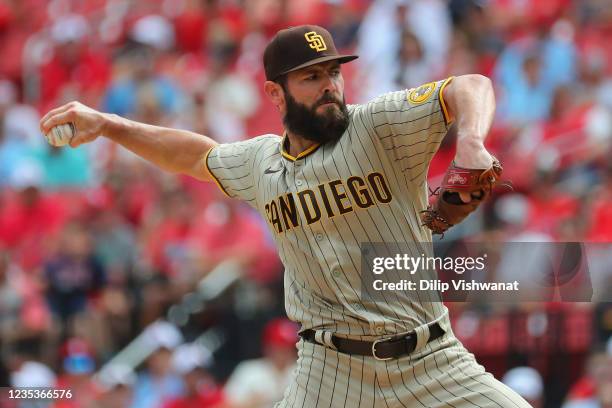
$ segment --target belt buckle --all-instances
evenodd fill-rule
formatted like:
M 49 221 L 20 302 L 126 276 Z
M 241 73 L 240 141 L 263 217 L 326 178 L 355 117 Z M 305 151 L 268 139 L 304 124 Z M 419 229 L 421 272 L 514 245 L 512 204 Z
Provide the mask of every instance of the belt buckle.
M 387 361 L 393 359 L 393 357 L 382 358 L 377 356 L 376 351 L 376 345 L 380 343 L 388 341 L 393 339 L 390 337 L 386 338 L 380 339 L 375 340 L 372 344 L 372 354 L 375 359 L 379 361 Z

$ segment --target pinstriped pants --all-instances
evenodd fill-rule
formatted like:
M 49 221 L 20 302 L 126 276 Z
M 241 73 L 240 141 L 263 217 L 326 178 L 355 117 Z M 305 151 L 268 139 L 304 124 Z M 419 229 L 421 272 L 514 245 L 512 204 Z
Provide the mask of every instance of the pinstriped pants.
M 517 394 L 485 371 L 449 330 L 443 337 L 432 341 L 408 356 L 387 361 L 379 361 L 371 357 L 344 354 L 323 346 L 301 340 L 298 344 L 298 361 L 293 380 L 285 392 L 283 400 L 276 404 L 274 408 L 396 408 L 400 407 L 415 408 L 453 407 L 460 408 L 476 407 L 507 408 L 530 408 L 529 404 Z

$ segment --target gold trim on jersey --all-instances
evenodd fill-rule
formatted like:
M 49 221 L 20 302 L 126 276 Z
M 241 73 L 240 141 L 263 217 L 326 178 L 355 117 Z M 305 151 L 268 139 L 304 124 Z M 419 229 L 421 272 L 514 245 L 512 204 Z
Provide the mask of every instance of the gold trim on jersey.
M 221 190 L 226 196 L 232 198 L 222 185 L 218 179 L 213 173 L 210 169 L 208 165 L 208 157 L 211 152 L 216 146 L 213 146 L 208 150 L 204 156 L 204 161 L 205 167 L 207 171 L 215 183 Z
M 296 156 L 295 157 L 286 152 L 285 148 L 285 144 L 287 140 L 287 133 L 285 132 L 282 139 L 281 144 L 281 152 L 282 156 L 291 161 L 295 162 L 296 160 L 301 159 L 312 153 L 319 147 L 320 147 L 320 144 L 316 143 L 303 151 Z
M 448 111 L 446 104 L 444 100 L 443 93 L 444 88 L 451 82 L 454 77 L 452 76 L 448 78 L 447 78 L 441 86 L 439 92 L 439 100 L 441 108 L 442 109 L 444 118 L 446 125 L 448 125 L 453 122 L 454 118 L 451 118 Z

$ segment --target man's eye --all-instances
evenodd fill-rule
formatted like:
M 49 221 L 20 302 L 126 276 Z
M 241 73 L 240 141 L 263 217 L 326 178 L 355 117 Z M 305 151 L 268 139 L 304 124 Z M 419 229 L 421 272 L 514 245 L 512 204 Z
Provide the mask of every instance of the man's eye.
M 331 75 L 335 77 L 336 77 L 340 74 L 340 70 L 335 70 L 331 72 Z
M 311 74 L 313 75 L 310 75 L 305 79 L 310 80 L 315 80 L 317 79 L 317 75 L 315 74 Z

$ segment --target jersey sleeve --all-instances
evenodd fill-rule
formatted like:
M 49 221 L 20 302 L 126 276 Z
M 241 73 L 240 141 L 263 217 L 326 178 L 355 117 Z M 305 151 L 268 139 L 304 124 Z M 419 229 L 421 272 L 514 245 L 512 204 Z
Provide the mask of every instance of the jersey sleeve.
M 451 120 L 443 96 L 444 87 L 451 81 L 452 77 L 447 79 L 428 83 L 415 88 L 388 93 L 380 96 L 363 106 L 362 114 L 366 115 L 374 130 L 374 135 L 378 138 L 387 154 L 397 167 L 409 180 L 418 184 L 426 178 L 427 169 L 432 158 L 438 149 L 449 128 Z
M 254 164 L 259 153 L 269 137 L 261 136 L 245 141 L 216 145 L 207 152 L 204 158 L 204 164 L 215 182 L 225 195 L 232 198 L 237 198 L 246 201 L 253 206 L 256 204 L 255 173 Z

